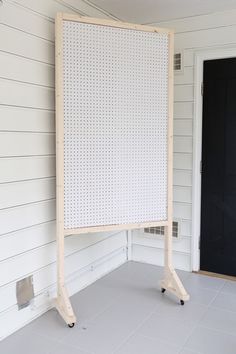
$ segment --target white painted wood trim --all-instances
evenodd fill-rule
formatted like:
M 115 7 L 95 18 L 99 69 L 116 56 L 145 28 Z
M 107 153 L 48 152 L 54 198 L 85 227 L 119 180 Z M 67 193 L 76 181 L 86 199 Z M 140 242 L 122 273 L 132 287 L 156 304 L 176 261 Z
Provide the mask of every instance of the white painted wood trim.
M 131 230 L 127 230 L 127 261 L 131 261 L 132 259 L 132 232 Z
M 203 102 L 201 92 L 201 85 L 203 81 L 203 64 L 205 60 L 222 59 L 227 58 L 236 57 L 236 47 L 229 47 L 227 48 L 223 47 L 221 48 L 217 48 L 198 51 L 195 54 L 194 96 L 194 100 L 195 104 L 194 108 L 193 131 L 193 171 L 192 204 L 192 234 L 191 267 L 193 271 L 200 271 L 200 251 L 199 247 L 201 220 L 201 179 L 200 166 L 202 155 L 202 104 Z

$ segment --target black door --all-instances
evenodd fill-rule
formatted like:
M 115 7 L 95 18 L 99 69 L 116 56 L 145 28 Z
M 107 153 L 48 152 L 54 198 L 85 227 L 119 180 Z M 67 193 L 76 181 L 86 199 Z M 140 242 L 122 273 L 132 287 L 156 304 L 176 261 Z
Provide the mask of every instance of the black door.
M 202 153 L 202 188 L 201 211 L 201 236 L 200 259 L 200 269 L 203 270 L 216 273 L 236 276 L 236 58 L 216 60 L 204 61 L 204 68 L 203 120 Z

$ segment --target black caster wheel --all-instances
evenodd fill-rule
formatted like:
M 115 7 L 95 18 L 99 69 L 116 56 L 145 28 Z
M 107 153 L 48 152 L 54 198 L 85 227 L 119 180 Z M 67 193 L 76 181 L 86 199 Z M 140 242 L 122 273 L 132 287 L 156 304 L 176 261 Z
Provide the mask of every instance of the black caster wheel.
M 69 329 L 70 328 L 73 328 L 75 324 L 76 323 L 72 323 L 68 324 Z
M 163 293 L 167 290 L 165 288 L 161 288 L 161 292 Z
M 180 300 L 180 303 L 183 307 L 184 303 L 184 300 Z

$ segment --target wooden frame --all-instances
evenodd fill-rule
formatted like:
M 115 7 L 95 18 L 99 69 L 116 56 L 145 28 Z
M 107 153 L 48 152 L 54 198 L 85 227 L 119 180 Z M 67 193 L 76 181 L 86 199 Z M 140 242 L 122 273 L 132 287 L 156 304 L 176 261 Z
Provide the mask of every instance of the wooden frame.
M 127 230 L 158 226 L 165 226 L 165 244 L 164 279 L 161 283 L 162 291 L 168 290 L 175 294 L 182 302 L 189 299 L 189 295 L 186 292 L 172 265 L 172 215 L 173 173 L 172 169 L 173 159 L 173 34 L 172 30 L 148 26 L 138 25 L 127 23 L 84 17 L 80 17 L 76 15 L 58 13 L 56 19 L 56 117 L 56 191 L 57 201 L 56 205 L 57 211 L 56 215 L 57 233 L 57 298 L 55 302 L 56 307 L 67 324 L 72 328 L 76 320 L 65 285 L 64 260 L 64 239 L 66 235 L 116 230 Z M 63 172 L 64 158 L 63 105 L 62 50 L 62 25 L 63 21 L 73 21 L 99 25 L 115 27 L 148 32 L 164 33 L 168 33 L 169 39 L 169 108 L 168 131 L 168 205 L 167 220 L 162 221 L 133 224 L 110 225 L 71 229 L 64 229 L 64 170 Z

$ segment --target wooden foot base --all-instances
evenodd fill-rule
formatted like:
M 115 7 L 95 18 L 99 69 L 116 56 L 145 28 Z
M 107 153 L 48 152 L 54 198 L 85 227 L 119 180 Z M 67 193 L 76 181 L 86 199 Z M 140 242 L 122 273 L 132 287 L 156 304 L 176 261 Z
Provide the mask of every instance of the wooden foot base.
M 58 311 L 64 320 L 68 325 L 69 327 L 73 327 L 76 322 L 76 317 L 74 314 L 69 297 L 65 288 L 63 287 L 61 287 L 58 291 L 58 296 L 55 301 L 55 305 Z
M 175 295 L 181 300 L 185 301 L 189 300 L 190 297 L 183 286 L 183 285 L 177 274 L 173 268 L 167 268 L 169 269 L 165 270 L 165 275 L 164 280 L 161 281 L 161 288 L 169 291 Z

